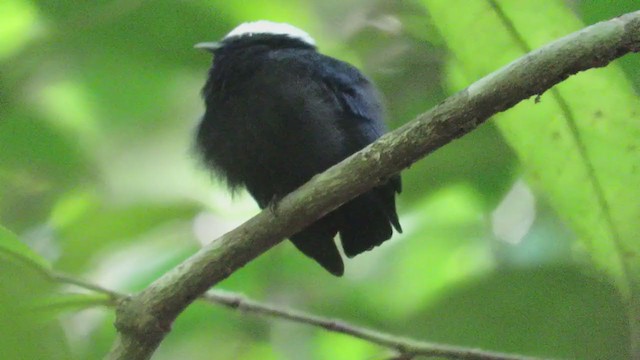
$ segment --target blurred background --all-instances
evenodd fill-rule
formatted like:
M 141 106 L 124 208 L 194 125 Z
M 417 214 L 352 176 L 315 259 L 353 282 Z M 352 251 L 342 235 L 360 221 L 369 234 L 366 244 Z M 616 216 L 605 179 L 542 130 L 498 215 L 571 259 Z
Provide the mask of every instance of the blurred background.
M 204 107 L 199 93 L 211 62 L 210 54 L 192 49 L 197 42 L 218 40 L 240 22 L 262 19 L 289 22 L 311 33 L 322 52 L 354 64 L 375 81 L 386 99 L 389 126 L 395 129 L 481 77 L 534 49 L 584 26 L 640 8 L 637 0 L 450 1 L 280 0 L 262 1 L 166 0 L 54 1 L 4 0 L 0 2 L 0 223 L 6 239 L 16 236 L 35 252 L 43 265 L 122 291 L 138 291 L 204 245 L 253 216 L 259 209 L 244 192 L 233 196 L 200 165 L 192 150 L 192 134 Z M 403 171 L 404 190 L 398 201 L 404 232 L 382 246 L 347 262 L 345 278 L 335 279 L 285 241 L 238 271 L 216 288 L 239 292 L 253 299 L 336 318 L 416 339 L 529 355 L 582 359 L 628 359 L 629 337 L 619 248 L 638 240 L 640 140 L 640 56 L 631 54 L 603 68 L 573 77 L 535 101 L 531 98 Z M 92 306 L 89 298 L 66 296 L 79 290 L 49 283 L 31 265 L 0 252 L 0 352 L 8 359 L 99 359 L 107 352 L 115 335 L 113 309 Z M 260 318 L 209 305 L 195 304 L 180 316 L 154 359 L 389 359 L 390 351 L 353 338 L 278 320 Z M 24 304 L 34 301 L 46 310 L 24 316 Z

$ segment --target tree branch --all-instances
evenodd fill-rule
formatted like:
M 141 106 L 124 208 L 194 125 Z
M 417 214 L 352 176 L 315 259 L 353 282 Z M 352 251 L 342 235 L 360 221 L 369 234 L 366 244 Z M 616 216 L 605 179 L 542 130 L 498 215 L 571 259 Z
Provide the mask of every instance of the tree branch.
M 108 289 L 99 285 L 90 282 L 82 279 L 58 272 L 48 274 L 52 279 L 60 283 L 68 284 L 76 286 L 80 288 L 103 294 L 107 295 L 116 303 L 121 300 L 129 297 L 129 295 Z
M 240 295 L 221 291 L 209 291 L 201 297 L 205 301 L 226 306 L 235 309 L 260 315 L 264 315 L 318 327 L 323 328 L 329 331 L 348 335 L 375 344 L 398 351 L 403 359 L 411 359 L 417 356 L 441 357 L 449 359 L 468 360 L 533 360 L 537 358 L 452 346 L 423 342 L 384 333 L 371 329 L 353 325 L 338 319 L 331 319 L 257 302 Z
M 411 339 L 400 337 L 353 325 L 338 319 L 331 319 L 303 312 L 262 303 L 249 299 L 242 295 L 219 290 L 212 290 L 201 296 L 200 300 L 212 304 L 225 306 L 229 308 L 259 315 L 263 315 L 322 328 L 328 331 L 340 333 L 364 340 L 387 348 L 396 350 L 400 355 L 398 358 L 409 360 L 417 356 L 437 356 L 449 359 L 468 360 L 536 360 L 536 358 L 480 350 L 418 341 Z M 130 295 L 116 291 L 107 288 L 73 276 L 60 273 L 54 273 L 50 276 L 59 283 L 70 284 L 81 288 L 110 296 L 116 302 L 126 298 Z
M 606 65 L 613 60 L 627 53 L 640 51 L 640 10 L 605 22 L 599 23 L 562 38 L 526 55 L 497 71 L 481 79 L 406 125 L 384 136 L 374 143 L 318 176 L 281 200 L 277 209 L 263 211 L 242 225 L 209 244 L 136 295 L 122 302 L 118 308 L 116 324 L 119 333 L 108 359 L 149 359 L 171 327 L 174 320 L 187 306 L 208 289 L 281 241 L 361 193 L 386 181 L 389 177 L 451 141 L 471 131 L 490 117 L 534 95 L 539 95 L 577 72 Z

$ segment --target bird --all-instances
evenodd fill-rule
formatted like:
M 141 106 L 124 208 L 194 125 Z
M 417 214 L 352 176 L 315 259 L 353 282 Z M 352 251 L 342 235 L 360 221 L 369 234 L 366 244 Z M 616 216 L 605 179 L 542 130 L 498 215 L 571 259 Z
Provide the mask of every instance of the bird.
M 380 94 L 371 81 L 356 68 L 348 63 L 320 53 L 313 38 L 306 32 L 290 24 L 261 20 L 239 24 L 218 42 L 199 43 L 194 46 L 212 53 L 213 61 L 201 94 L 206 108 L 195 133 L 195 147 L 206 167 L 224 181 L 231 191 L 245 188 L 261 209 L 267 208 L 312 178 L 373 142 L 387 131 Z M 396 195 L 401 192 L 401 175 L 394 175 L 384 183 L 356 197 L 290 237 L 295 247 L 335 276 L 343 276 L 344 263 L 335 239 L 339 233 L 343 253 L 350 258 L 376 247 L 392 237 L 393 231 L 402 232 L 396 209 Z

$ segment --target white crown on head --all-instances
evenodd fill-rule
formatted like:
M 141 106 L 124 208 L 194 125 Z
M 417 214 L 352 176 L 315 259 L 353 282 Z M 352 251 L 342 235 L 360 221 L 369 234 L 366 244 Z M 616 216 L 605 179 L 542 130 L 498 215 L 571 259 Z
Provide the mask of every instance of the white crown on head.
M 235 28 L 224 37 L 224 39 L 234 38 L 232 37 L 250 36 L 256 34 L 267 34 L 282 35 L 301 40 L 306 43 L 315 46 L 315 40 L 306 32 L 292 25 L 285 23 L 277 23 L 264 20 L 243 23 Z

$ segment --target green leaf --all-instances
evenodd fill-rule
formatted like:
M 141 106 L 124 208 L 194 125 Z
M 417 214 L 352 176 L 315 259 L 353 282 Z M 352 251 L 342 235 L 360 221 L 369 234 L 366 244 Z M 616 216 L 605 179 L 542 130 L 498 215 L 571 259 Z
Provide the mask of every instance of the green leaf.
M 625 73 L 614 63 L 605 68 L 589 70 L 571 77 L 535 100 L 526 101 L 496 117 L 496 124 L 521 160 L 530 183 L 544 194 L 550 204 L 576 235 L 582 249 L 600 269 L 612 278 L 625 299 L 632 334 L 631 343 L 634 348 L 640 348 L 640 245 L 637 238 L 640 233 L 640 121 L 640 101 Z M 530 51 L 584 27 L 564 2 L 559 0 L 495 1 L 479 2 L 457 1 L 444 3 L 432 0 L 424 0 L 435 22 L 455 55 L 450 63 L 452 88 L 461 88 Z M 492 34 L 483 38 L 472 37 L 468 34 Z
M 640 103 L 621 70 L 614 64 L 606 68 L 588 71 L 572 77 L 544 95 L 537 101 L 528 101 L 496 117 L 496 123 L 525 166 L 530 182 L 545 193 L 553 207 L 575 232 L 586 250 L 597 264 L 615 279 L 623 293 L 640 290 L 640 243 L 636 240 L 640 230 L 640 207 L 638 201 L 640 194 Z M 456 76 L 451 79 L 452 87 L 460 88 L 534 49 L 583 27 L 563 1 L 556 0 L 511 2 L 505 1 L 471 2 L 461 0 L 444 3 L 439 1 L 423 0 L 455 57 L 451 64 Z M 469 34 L 492 34 L 485 37 L 469 36 Z
M 36 253 L 24 243 L 20 241 L 16 235 L 0 225 L 0 255 L 5 255 L 11 258 L 19 260 L 22 262 L 39 271 L 46 272 L 50 269 L 50 264 L 42 257 Z

